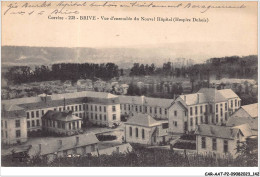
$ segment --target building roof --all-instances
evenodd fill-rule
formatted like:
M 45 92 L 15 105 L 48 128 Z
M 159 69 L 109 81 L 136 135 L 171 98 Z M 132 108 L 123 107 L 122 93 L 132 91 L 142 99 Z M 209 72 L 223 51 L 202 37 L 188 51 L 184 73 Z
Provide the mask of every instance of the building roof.
M 241 131 L 245 137 L 248 137 L 253 135 L 253 133 L 250 126 L 247 124 L 243 124 L 238 126 L 233 127 L 233 128 L 237 128 L 241 130 Z
M 158 107 L 169 108 L 174 100 L 172 99 L 168 99 L 156 98 L 141 96 L 127 96 L 119 95 L 119 102 L 122 104 L 130 104 L 145 105 L 154 107 Z
M 61 138 L 57 139 L 47 140 L 43 140 L 38 144 L 35 144 L 31 146 L 33 147 L 29 150 L 29 154 L 31 157 L 38 154 L 43 155 L 52 154 L 56 153 L 60 151 L 67 150 L 75 148 L 98 143 L 100 141 L 96 138 L 95 134 L 89 133 L 91 134 L 83 134 L 75 136 Z M 78 143 L 76 143 L 76 137 L 80 138 L 79 139 Z M 41 149 L 40 154 L 39 151 L 39 145 L 40 143 Z M 62 142 L 61 144 L 59 143 Z
M 202 88 L 196 93 L 192 94 L 180 95 L 180 97 L 184 102 L 187 106 L 191 105 L 207 103 L 214 102 L 223 102 L 229 100 L 227 99 L 235 98 L 239 98 L 231 89 L 217 90 L 214 88 Z
M 68 93 L 64 93 L 60 94 L 48 95 L 49 96 L 50 96 L 50 100 L 63 100 L 64 98 L 66 99 L 81 98 L 85 97 L 94 98 L 106 98 L 104 99 L 111 98 L 117 98 L 117 96 L 109 93 L 103 92 L 85 91 L 81 91 L 83 92 Z M 40 102 L 42 101 L 42 97 L 47 96 L 43 94 L 40 95 L 36 97 L 31 97 L 21 98 L 6 100 L 2 100 L 2 104 L 15 104 L 19 105 L 20 104 L 35 103 Z
M 229 127 L 238 126 L 243 124 L 247 124 L 254 130 L 258 130 L 258 119 L 253 119 L 249 117 L 235 117 L 231 116 L 228 120 L 226 124 L 226 126 L 231 126 Z
M 254 103 L 256 104 L 245 105 L 240 107 L 243 109 L 253 118 L 257 118 L 258 116 L 258 103 Z
M 161 122 L 157 121 L 150 116 L 151 115 L 138 113 L 132 117 L 126 122 L 125 123 L 125 124 L 136 125 L 148 127 L 151 127 L 156 126 L 161 124 Z
M 62 112 L 50 110 L 48 111 L 47 111 L 45 115 L 42 116 L 42 119 L 48 119 L 55 120 L 64 121 L 66 122 L 78 120 L 82 120 L 82 119 L 72 114 L 72 111 Z
M 196 135 L 204 136 L 208 136 L 213 137 L 227 139 L 234 139 L 239 131 L 239 128 L 228 127 L 224 126 L 211 125 L 205 124 L 201 124 L 200 126 L 199 124 L 195 132 Z

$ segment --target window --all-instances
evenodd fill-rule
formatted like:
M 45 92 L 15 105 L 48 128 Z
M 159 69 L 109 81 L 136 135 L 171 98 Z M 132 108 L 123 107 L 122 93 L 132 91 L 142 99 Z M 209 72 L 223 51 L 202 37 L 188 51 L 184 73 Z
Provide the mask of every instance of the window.
M 187 116 L 187 111 L 184 111 L 185 116 Z
M 30 128 L 30 121 L 27 121 L 27 128 Z
M 102 107 L 100 105 L 99 107 L 99 111 L 101 112 L 102 111 Z
M 85 112 L 86 108 L 86 104 L 83 104 L 83 109 Z
M 104 121 L 106 121 L 106 115 L 104 115 Z
M 65 105 L 63 108 L 63 111 L 65 111 Z
M 116 120 L 116 114 L 113 114 L 113 120 Z
M 67 106 L 67 110 L 70 110 L 70 108 L 71 107 Z
M 203 116 L 200 117 L 201 121 L 200 119 L 201 123 L 203 123 Z
M 102 115 L 100 113 L 100 120 L 102 120 Z
M 157 108 L 155 106 L 154 111 L 156 115 L 157 113 Z
M 95 118 L 97 121 L 97 114 L 95 114 Z
M 130 112 L 130 105 L 128 105 L 128 109 Z
M 165 109 L 165 115 L 167 115 L 167 109 Z
M 20 127 L 20 120 L 15 120 L 15 122 L 16 128 Z
M 54 108 L 54 112 L 55 111 L 58 109 Z
M 220 112 L 221 117 L 223 117 L 223 109 L 221 107 Z
M 61 113 L 62 110 L 60 106 L 59 110 Z
M 200 113 L 204 112 L 203 111 L 203 106 L 200 106 Z
M 235 107 L 237 107 L 237 100 L 235 100 Z
M 87 103 L 85 106 L 86 106 L 86 107 L 87 112 L 89 108 Z
M 213 107 L 214 106 L 210 105 L 210 109 L 209 112 L 212 113 L 213 111 Z
M 36 117 L 39 117 L 39 111 L 36 111 Z
M 40 126 L 40 121 L 38 119 L 36 123 L 37 123 L 37 126 Z
M 233 108 L 233 100 L 231 100 L 231 108 Z
M 5 130 L 6 138 L 8 138 L 8 132 L 6 131 Z
M 240 101 L 238 101 L 238 107 L 240 107 Z
M 32 127 L 35 127 L 35 122 L 36 121 L 32 120 Z
M 131 137 L 132 135 L 132 127 L 129 127 L 129 133 Z
M 195 122 L 197 126 L 198 124 L 198 117 L 195 117 Z
M 140 106 L 140 112 L 142 112 L 142 106 Z
M 79 111 L 83 110 L 82 109 L 82 106 L 80 104 L 79 106 Z
M 93 119 L 93 113 L 91 113 L 91 119 Z
M 194 119 L 190 118 L 190 126 L 193 126 L 193 120 Z
M 160 107 L 159 112 L 160 110 L 160 114 L 162 114 L 162 109 Z
M 138 112 L 138 109 L 136 105 L 135 107 L 135 111 Z
M 145 132 L 143 128 L 142 131 L 142 138 L 145 139 Z
M 168 129 L 169 125 L 168 127 L 168 123 L 163 123 L 162 126 L 163 129 Z
M 124 104 L 124 110 L 126 110 L 126 104 Z
M 174 116 L 177 116 L 177 111 L 174 111 Z
M 16 138 L 20 138 L 21 136 L 21 131 L 20 130 L 16 130 Z
M 78 111 L 78 106 L 75 106 L 75 111 Z
M 177 128 L 177 121 L 175 121 L 175 125 Z
M 71 123 L 69 123 L 69 129 L 71 129 Z
M 195 107 L 195 113 L 197 116 L 198 113 L 198 109 L 196 105 Z
M 31 118 L 30 117 L 29 112 L 27 112 L 27 119 Z
M 218 119 L 219 119 L 217 114 L 216 117 L 216 123 L 218 123 Z
M 192 117 L 192 107 L 190 107 L 190 114 Z
M 73 128 L 75 131 L 76 127 L 75 122 L 72 122 Z
M 224 144 L 222 145 L 224 145 L 223 150 L 224 148 L 224 153 L 227 153 L 228 151 L 228 141 L 226 140 L 224 140 Z
M 206 148 L 206 138 L 205 137 L 201 137 L 201 148 Z
M 208 110 L 208 105 L 205 105 L 205 111 L 207 114 Z
M 218 104 L 216 104 L 216 113 L 218 113 Z
M 116 106 L 112 106 L 112 111 L 115 112 L 116 110 Z
M 136 137 L 138 137 L 138 128 L 136 128 Z
M 74 106 L 71 106 L 71 110 L 74 111 Z
M 150 113 L 152 113 L 152 107 L 150 107 Z
M 145 106 L 145 113 L 147 113 L 147 106 Z
M 95 106 L 95 111 L 97 111 L 97 106 Z
M 93 105 L 91 105 L 90 109 L 91 107 L 91 111 L 93 111 Z
M 104 112 L 106 112 L 106 106 L 104 106 Z
M 227 113 L 227 112 L 225 112 L 225 119 L 227 122 L 227 116 L 228 118 Z
M 31 114 L 31 118 L 34 118 L 34 112 L 32 110 Z
M 225 111 L 227 111 L 227 103 L 225 103 Z
M 7 128 L 7 121 L 5 121 L 5 128 Z
M 212 138 L 212 150 L 217 150 L 217 143 L 216 138 Z

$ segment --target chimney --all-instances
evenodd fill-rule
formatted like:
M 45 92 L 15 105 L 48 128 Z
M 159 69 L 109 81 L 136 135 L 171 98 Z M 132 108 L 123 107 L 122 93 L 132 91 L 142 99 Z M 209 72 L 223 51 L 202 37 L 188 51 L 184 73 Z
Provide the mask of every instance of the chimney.
M 59 148 L 59 150 L 62 146 L 62 140 L 58 140 Z
M 199 99 L 199 92 L 197 95 L 197 102 L 198 104 L 200 100 Z
M 79 136 L 76 136 L 76 145 L 75 145 L 76 147 L 79 143 Z
M 39 150 L 39 155 L 41 153 L 42 149 L 42 145 L 40 144 L 38 144 Z

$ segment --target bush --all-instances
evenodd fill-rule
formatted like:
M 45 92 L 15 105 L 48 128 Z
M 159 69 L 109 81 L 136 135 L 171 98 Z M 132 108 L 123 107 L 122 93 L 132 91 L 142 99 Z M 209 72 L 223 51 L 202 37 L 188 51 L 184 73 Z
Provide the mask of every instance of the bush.
M 183 149 L 188 149 L 195 150 L 196 148 L 196 143 L 190 142 L 176 142 L 173 146 L 174 148 Z
M 97 139 L 100 141 L 109 141 L 117 139 L 117 137 L 113 135 L 97 135 Z

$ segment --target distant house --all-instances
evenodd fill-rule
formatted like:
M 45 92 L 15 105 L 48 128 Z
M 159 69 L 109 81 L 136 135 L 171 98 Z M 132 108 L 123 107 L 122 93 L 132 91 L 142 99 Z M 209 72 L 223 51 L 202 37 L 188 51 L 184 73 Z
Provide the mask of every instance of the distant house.
M 59 134 L 67 135 L 71 135 L 79 133 L 81 129 L 82 119 L 72 114 L 72 111 L 61 112 L 57 111 L 49 110 L 46 114 L 42 116 L 42 130 L 48 132 Z
M 27 141 L 27 137 L 26 118 L 26 114 L 25 109 L 14 104 L 6 105 L 8 104 L 2 104 L 1 119 L 1 142 L 4 144 L 13 144 L 25 142 Z
M 61 139 L 46 140 L 39 144 L 32 145 L 28 152 L 29 157 L 31 158 L 38 155 L 41 157 L 43 157 L 47 158 L 47 161 L 50 162 L 57 158 L 58 157 L 66 157 L 81 156 L 85 156 L 97 150 L 97 145 L 99 142 L 95 135 L 93 134 L 82 134 L 76 136 L 60 138 Z
M 226 126 L 232 126 L 230 127 L 241 125 L 247 123 L 252 129 L 254 134 L 257 135 L 258 129 L 258 103 L 254 103 L 256 104 L 253 104 L 241 106 L 241 108 L 237 110 L 234 114 L 232 114 L 228 121 L 227 120 Z
M 147 145 L 158 145 L 161 143 L 165 143 L 169 140 L 168 133 L 168 121 L 157 121 L 147 114 L 143 114 L 139 113 L 130 118 L 126 123 L 125 121 L 125 138 L 126 142 L 133 143 L 135 143 Z
M 241 142 L 245 142 L 247 138 L 253 135 L 250 127 L 248 124 L 244 124 L 239 126 L 233 127 L 226 127 L 224 126 L 210 125 L 203 124 L 198 126 L 195 132 L 196 136 L 196 149 L 197 153 L 202 154 L 209 154 L 213 155 L 214 154 L 222 157 L 225 156 L 230 156 L 235 157 L 237 154 L 237 146 L 239 146 Z

